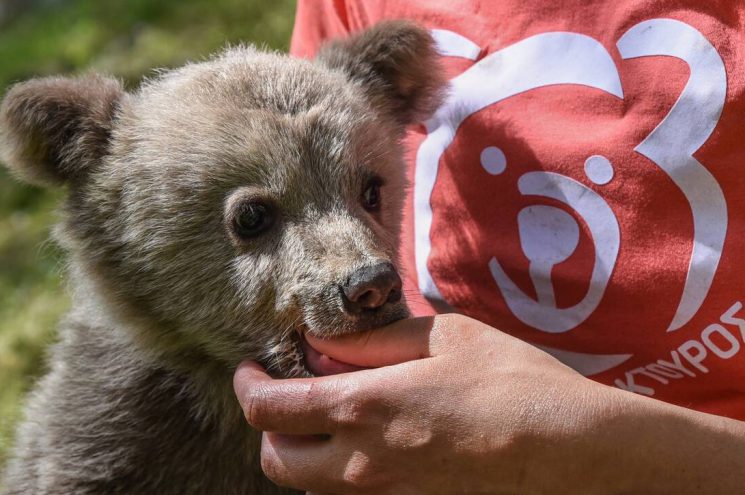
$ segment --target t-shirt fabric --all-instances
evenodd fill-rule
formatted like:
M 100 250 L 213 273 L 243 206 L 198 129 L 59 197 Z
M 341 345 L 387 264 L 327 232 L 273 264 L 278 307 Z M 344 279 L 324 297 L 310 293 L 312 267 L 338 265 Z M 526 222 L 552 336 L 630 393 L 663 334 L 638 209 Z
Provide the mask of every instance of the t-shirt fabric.
M 432 32 L 449 79 L 448 96 L 433 117 L 412 129 L 406 141 L 408 172 L 412 187 L 405 206 L 402 245 L 406 291 L 416 314 L 457 310 L 540 347 L 593 380 L 691 408 L 745 420 L 745 174 L 745 99 L 743 94 L 745 53 L 744 2 L 535 0 L 420 0 L 367 2 L 362 0 L 299 0 L 291 51 L 295 56 L 312 57 L 325 39 L 347 36 L 385 19 L 411 18 Z

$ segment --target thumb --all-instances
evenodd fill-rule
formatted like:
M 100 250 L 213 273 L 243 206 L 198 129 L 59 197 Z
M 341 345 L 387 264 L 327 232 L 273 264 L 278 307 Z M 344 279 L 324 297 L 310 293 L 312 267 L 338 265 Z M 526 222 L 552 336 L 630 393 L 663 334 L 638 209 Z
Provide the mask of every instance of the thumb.
M 363 367 L 381 367 L 433 356 L 431 344 L 431 336 L 435 320 L 433 316 L 401 320 L 382 328 L 363 332 L 358 332 L 331 339 L 321 339 L 306 333 L 305 338 L 312 347 L 319 352 L 339 361 Z

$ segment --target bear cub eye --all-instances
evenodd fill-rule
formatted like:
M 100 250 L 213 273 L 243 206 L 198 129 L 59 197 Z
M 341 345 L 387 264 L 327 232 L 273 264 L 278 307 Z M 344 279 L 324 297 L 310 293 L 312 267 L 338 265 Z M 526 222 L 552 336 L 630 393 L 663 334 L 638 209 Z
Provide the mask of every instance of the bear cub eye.
M 268 205 L 264 203 L 252 201 L 247 201 L 240 204 L 237 209 L 233 218 L 233 227 L 237 235 L 244 239 L 249 239 L 257 236 L 268 230 L 274 224 L 275 216 L 272 208 Z
M 381 178 L 377 177 L 373 177 L 367 181 L 362 197 L 363 208 L 370 212 L 375 212 L 380 209 L 381 201 L 381 189 L 383 182 Z

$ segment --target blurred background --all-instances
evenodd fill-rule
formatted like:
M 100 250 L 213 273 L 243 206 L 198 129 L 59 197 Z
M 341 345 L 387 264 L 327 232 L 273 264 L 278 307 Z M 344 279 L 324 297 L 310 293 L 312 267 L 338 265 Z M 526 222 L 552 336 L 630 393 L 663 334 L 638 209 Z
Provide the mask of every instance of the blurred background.
M 285 51 L 288 47 L 295 7 L 293 0 L 0 0 L 0 95 L 12 83 L 33 77 L 54 74 L 73 74 L 94 70 L 117 76 L 131 89 L 135 89 L 142 77 L 153 74 L 153 69 L 178 66 L 189 60 L 200 60 L 229 43 L 250 42 Z M 63 282 L 64 256 L 50 238 L 50 228 L 55 220 L 55 206 L 64 193 L 25 186 L 10 177 L 4 167 L 0 167 L 0 472 L 13 442 L 13 430 L 21 415 L 24 398 L 36 379 L 45 371 L 45 349 L 56 339 L 56 326 L 69 304 Z

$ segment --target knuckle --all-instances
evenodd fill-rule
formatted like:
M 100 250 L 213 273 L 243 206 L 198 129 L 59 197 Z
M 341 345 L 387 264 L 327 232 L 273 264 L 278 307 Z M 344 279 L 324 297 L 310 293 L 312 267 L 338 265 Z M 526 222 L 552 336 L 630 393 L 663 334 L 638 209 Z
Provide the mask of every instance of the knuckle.
M 424 422 L 412 422 L 409 418 L 391 421 L 383 436 L 384 440 L 389 447 L 409 455 L 419 452 L 427 452 L 437 448 L 440 443 L 440 436 L 434 428 Z
M 325 388 L 325 387 L 316 382 L 310 382 L 303 385 L 304 390 L 303 391 L 304 397 L 308 403 L 315 403 L 324 404 L 328 399 L 328 393 Z
M 248 423 L 255 428 L 261 430 L 268 426 L 267 421 L 268 416 L 267 413 L 268 400 L 266 391 L 260 387 L 246 394 L 244 406 L 244 414 Z
M 480 327 L 480 324 L 471 318 L 463 315 L 452 313 L 439 315 L 438 314 L 436 322 L 437 330 L 436 334 L 438 338 L 443 339 L 444 342 L 456 340 L 461 345 L 472 345 L 476 343 L 483 334 Z
M 343 426 L 352 426 L 360 423 L 365 416 L 364 409 L 364 405 L 357 401 L 353 401 L 351 402 L 345 402 L 338 405 L 331 416 L 333 422 L 338 425 Z
M 461 331 L 470 330 L 473 325 L 474 320 L 467 316 L 459 314 L 453 313 L 449 313 L 438 317 L 447 327 L 452 329 L 457 328 Z
M 384 480 L 380 470 L 376 468 L 372 460 L 366 455 L 360 452 L 356 452 L 348 462 L 344 470 L 342 477 L 342 481 L 345 486 L 358 492 L 365 492 L 378 493 L 377 490 L 382 488 Z
M 456 313 L 446 313 L 438 315 L 437 314 L 437 319 L 448 323 L 456 323 L 460 320 L 464 318 L 468 318 L 463 315 Z
M 360 393 L 350 387 L 340 392 L 338 403 L 332 408 L 331 421 L 336 424 L 342 426 L 351 426 L 358 425 L 369 422 L 373 413 L 370 400 Z

